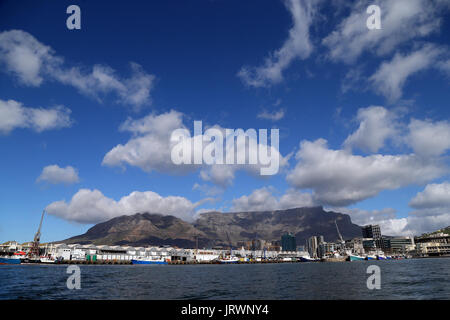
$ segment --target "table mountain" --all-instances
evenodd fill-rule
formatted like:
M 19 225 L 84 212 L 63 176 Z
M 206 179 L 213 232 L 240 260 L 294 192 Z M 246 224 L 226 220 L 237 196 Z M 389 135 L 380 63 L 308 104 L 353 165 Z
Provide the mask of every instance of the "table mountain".
M 338 237 L 334 221 L 337 221 L 340 231 L 344 238 L 361 237 L 361 228 L 353 223 L 348 215 L 334 212 L 325 212 L 322 207 L 314 207 L 310 208 L 298 208 L 285 210 L 229 213 L 212 212 L 202 213 L 196 221 L 189 223 L 173 216 L 146 213 L 121 216 L 98 224 L 89 229 L 85 234 L 68 239 L 60 242 L 68 243 L 142 246 L 151 245 L 157 246 L 168 245 L 194 249 L 198 240 L 199 247 L 229 246 L 228 235 L 232 244 L 236 246 L 239 241 L 247 241 L 257 239 L 270 240 L 268 241 L 280 240 L 282 233 L 291 232 L 296 236 L 297 244 L 303 245 L 308 237 L 323 235 L 326 241 L 336 241 Z

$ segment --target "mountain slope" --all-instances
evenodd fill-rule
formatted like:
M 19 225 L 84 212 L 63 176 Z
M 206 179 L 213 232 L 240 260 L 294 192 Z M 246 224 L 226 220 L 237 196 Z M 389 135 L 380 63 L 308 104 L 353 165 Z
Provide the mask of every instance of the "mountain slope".
M 195 240 L 195 236 L 199 236 L 199 241 L 203 243 L 205 235 L 190 224 L 176 217 L 145 213 L 139 214 L 132 215 L 124 215 L 96 225 L 89 229 L 85 234 L 61 241 L 65 243 L 94 244 L 143 246 L 148 245 L 167 245 L 185 247 L 192 247 Z
M 175 217 L 147 213 L 121 216 L 96 225 L 89 229 L 85 234 L 68 239 L 60 242 L 68 243 L 145 246 L 150 245 L 168 245 L 189 248 L 195 247 L 197 240 L 199 247 L 208 247 L 220 245 L 229 246 L 227 232 L 234 247 L 240 241 L 247 241 L 255 239 L 261 239 L 271 241 L 280 240 L 282 234 L 289 232 L 293 233 L 297 239 L 297 244 L 303 245 L 308 237 L 323 235 L 326 241 L 336 241 L 338 237 L 334 221 L 337 221 L 340 231 L 344 238 L 361 237 L 361 228 L 353 223 L 348 215 L 339 213 L 324 211 L 322 207 L 314 207 L 272 211 L 227 213 L 213 212 L 204 213 L 192 224 Z
M 336 220 L 339 227 L 340 231 L 344 238 L 351 238 L 361 236 L 361 228 L 353 223 L 348 215 L 339 213 L 324 211 L 322 207 L 314 207 L 312 208 L 300 208 L 284 210 L 260 212 L 250 212 L 228 213 L 225 214 L 218 212 L 203 213 L 200 217 L 194 224 L 196 228 L 202 231 L 211 239 L 221 239 L 217 242 L 227 243 L 227 237 L 226 233 L 228 232 L 231 242 L 235 245 L 237 241 L 257 239 L 272 240 L 280 240 L 282 233 L 291 232 L 296 236 L 297 244 L 301 245 L 305 244 L 305 240 L 309 237 L 323 235 L 326 242 L 338 240 L 338 236 L 334 220 Z

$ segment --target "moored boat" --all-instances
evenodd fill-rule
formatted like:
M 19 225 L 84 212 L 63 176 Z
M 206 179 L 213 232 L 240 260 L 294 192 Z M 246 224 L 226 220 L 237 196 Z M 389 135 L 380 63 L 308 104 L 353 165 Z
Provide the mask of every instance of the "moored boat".
M 365 259 L 366 260 L 377 260 L 377 256 L 375 255 L 367 255 Z
M 20 264 L 21 262 L 20 258 L 16 257 L 15 257 L 3 256 L 5 257 L 0 257 L 0 264 L 4 265 L 15 264 Z
M 354 254 L 350 254 L 347 259 L 349 261 L 361 261 L 365 260 L 365 257 Z
M 46 264 L 52 264 L 56 263 L 56 260 L 49 257 L 41 257 L 40 260 L 41 263 Z
M 218 260 L 220 264 L 230 264 L 237 263 L 239 262 L 239 258 L 233 256 L 233 257 L 222 258 Z
M 140 257 L 136 259 L 132 259 L 131 262 L 134 265 L 153 265 L 155 264 L 166 265 L 169 263 L 164 258 L 160 257 Z
M 300 256 L 300 261 L 303 262 L 316 262 L 321 260 L 319 259 L 317 259 L 306 256 L 302 256 L 301 258 Z

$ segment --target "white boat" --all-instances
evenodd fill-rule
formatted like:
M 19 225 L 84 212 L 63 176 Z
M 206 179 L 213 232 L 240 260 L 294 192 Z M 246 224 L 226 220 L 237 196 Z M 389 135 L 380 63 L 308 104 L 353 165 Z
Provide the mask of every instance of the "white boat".
M 131 262 L 133 265 L 140 264 L 148 265 L 151 264 L 168 264 L 167 260 L 162 257 L 156 256 L 151 256 L 149 257 L 139 257 L 136 259 L 132 259 Z
M 54 263 L 57 261 L 51 258 L 45 257 L 41 257 L 40 260 L 41 263 L 50 264 L 50 263 Z
M 228 264 L 237 263 L 239 262 L 239 258 L 235 256 L 231 256 L 233 257 L 229 257 L 218 259 L 219 263 L 224 264 Z
M 312 258 L 309 256 L 301 256 L 300 259 L 301 262 L 315 262 L 320 261 L 320 259 Z
M 347 258 L 348 261 L 362 261 L 366 259 L 364 258 L 366 257 L 355 254 L 349 254 Z

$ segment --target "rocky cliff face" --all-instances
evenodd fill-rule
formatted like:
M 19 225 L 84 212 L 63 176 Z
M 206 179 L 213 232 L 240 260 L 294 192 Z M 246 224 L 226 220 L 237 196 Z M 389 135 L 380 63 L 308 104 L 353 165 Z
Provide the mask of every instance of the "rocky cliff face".
M 67 243 L 144 246 L 149 245 L 168 245 L 189 248 L 195 247 L 197 240 L 199 247 L 208 247 L 220 245 L 228 246 L 228 235 L 234 247 L 239 241 L 247 241 L 255 239 L 260 239 L 272 241 L 280 239 L 282 234 L 289 232 L 293 233 L 297 239 L 297 244 L 303 245 L 308 237 L 315 235 L 323 235 L 326 241 L 336 241 L 338 237 L 334 221 L 337 221 L 340 231 L 344 238 L 351 238 L 361 236 L 361 228 L 351 222 L 350 217 L 345 214 L 324 211 L 322 207 L 300 208 L 274 211 L 226 213 L 214 212 L 204 213 L 192 224 L 172 216 L 145 213 L 118 217 L 96 225 L 88 230 L 85 234 L 61 241 Z
M 312 236 L 324 235 L 325 241 L 334 241 L 338 239 L 338 236 L 334 220 L 336 220 L 343 238 L 351 238 L 361 236 L 361 228 L 353 223 L 348 215 L 339 213 L 324 211 L 322 207 L 315 207 L 313 208 L 300 208 L 284 210 L 261 212 L 250 212 L 228 213 L 224 214 L 219 212 L 204 213 L 200 217 L 194 224 L 195 227 L 205 233 L 209 239 L 217 239 L 217 242 L 227 243 L 227 231 L 234 246 L 238 241 L 255 239 L 274 240 L 280 240 L 282 233 L 291 232 L 296 236 L 297 244 L 301 245 L 305 244 L 305 240 Z

